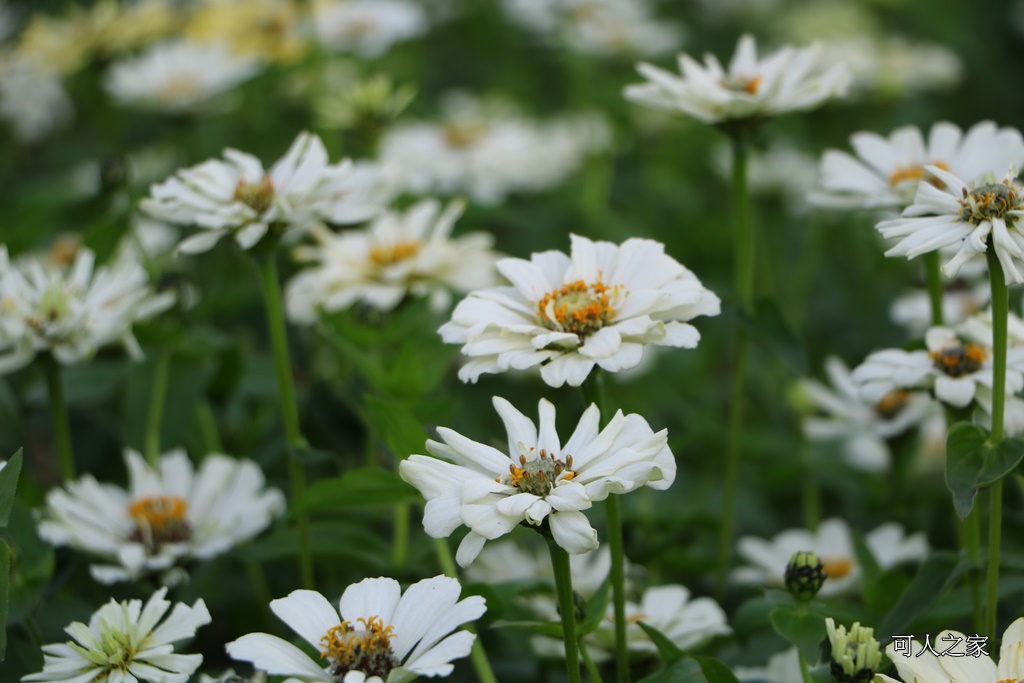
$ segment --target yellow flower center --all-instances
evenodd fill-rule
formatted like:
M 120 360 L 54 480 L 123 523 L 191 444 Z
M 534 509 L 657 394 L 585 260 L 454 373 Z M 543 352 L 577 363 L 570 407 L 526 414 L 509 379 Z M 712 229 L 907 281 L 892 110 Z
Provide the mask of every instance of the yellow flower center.
M 980 345 L 972 343 L 955 343 L 947 346 L 939 350 L 930 352 L 928 356 L 932 359 L 934 367 L 950 377 L 957 378 L 970 374 L 979 370 L 988 356 L 986 349 Z
M 528 493 L 541 497 L 546 496 L 558 481 L 571 480 L 576 476 L 576 472 L 572 469 L 573 459 L 571 455 L 566 456 L 565 460 L 556 459 L 555 454 L 549 454 L 541 448 L 538 459 L 528 461 L 525 455 L 520 455 L 519 459 L 520 467 L 510 463 L 509 474 L 498 477 L 496 481 L 516 488 L 521 492 Z
M 854 563 L 850 558 L 842 557 L 834 557 L 832 558 L 822 558 L 822 567 L 824 572 L 832 579 L 840 579 L 850 574 L 854 567 Z
M 755 76 L 750 78 L 746 78 L 741 76 L 726 76 L 719 81 L 723 87 L 736 92 L 742 92 L 751 95 L 756 95 L 763 80 L 761 76 Z
M 367 619 L 359 618 L 355 624 L 345 621 L 327 631 L 320 642 L 322 648 L 321 659 L 329 659 L 331 677 L 340 683 L 349 671 L 360 671 L 368 677 L 377 676 L 386 679 L 393 668 L 399 664 L 390 643 L 395 636 L 393 625 L 385 626 L 382 619 L 376 616 L 372 616 Z
M 56 265 L 63 266 L 68 266 L 72 264 L 82 244 L 82 238 L 78 235 L 67 235 L 59 238 L 50 246 L 50 258 Z
M 894 187 L 906 181 L 921 181 L 925 176 L 925 171 L 923 165 L 912 165 L 910 166 L 897 168 L 889 177 L 889 182 L 890 186 Z M 930 164 L 948 172 L 949 167 L 945 162 L 939 161 L 935 161 Z M 933 178 L 928 181 L 933 182 Z
M 963 192 L 963 197 L 959 202 L 961 209 L 959 214 L 962 221 L 976 225 L 994 218 L 1003 218 L 1009 223 L 1014 222 L 1015 216 L 1007 215 L 1008 211 L 1020 208 L 1021 197 L 1017 194 L 1015 186 L 1007 179 L 1000 183 L 981 185 L 970 192 L 964 187 Z
M 239 180 L 234 193 L 234 199 L 250 207 L 258 214 L 263 214 L 273 203 L 275 190 L 270 176 L 265 176 L 259 183 L 249 183 L 244 180 Z
M 398 242 L 392 245 L 373 247 L 370 252 L 370 260 L 376 265 L 382 267 L 393 265 L 399 262 L 410 258 L 416 255 L 422 246 L 417 242 Z
M 538 314 L 542 325 L 553 330 L 567 332 L 583 337 L 597 331 L 613 318 L 616 310 L 610 305 L 609 293 L 614 294 L 616 289 L 599 282 L 592 285 L 580 280 L 566 285 L 543 296 L 538 304 Z
M 444 132 L 444 138 L 446 143 L 451 147 L 458 149 L 462 149 L 470 147 L 476 144 L 487 132 L 487 126 L 481 123 L 476 123 L 464 122 L 462 123 L 452 123 L 446 126 Z
M 130 538 L 154 549 L 165 543 L 182 542 L 191 538 L 191 528 L 187 520 L 188 504 L 183 498 L 170 495 L 146 496 L 134 501 L 128 506 L 128 512 L 136 527 Z
M 187 75 L 181 75 L 169 79 L 153 92 L 153 100 L 158 103 L 171 105 L 192 102 L 203 95 L 204 90 L 197 78 Z
M 874 409 L 877 415 L 885 419 L 892 419 L 904 409 L 909 401 L 911 396 L 910 392 L 902 389 L 894 389 L 886 394 L 875 404 Z

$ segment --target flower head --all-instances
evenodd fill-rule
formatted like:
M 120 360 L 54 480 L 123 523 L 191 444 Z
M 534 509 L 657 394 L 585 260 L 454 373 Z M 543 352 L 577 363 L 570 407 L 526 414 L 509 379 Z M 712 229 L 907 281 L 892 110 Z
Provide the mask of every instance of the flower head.
M 37 142 L 72 117 L 73 109 L 58 72 L 33 59 L 8 54 L 0 58 L 0 117 L 11 125 L 20 140 L 30 143 Z
M 351 52 L 365 58 L 376 58 L 386 53 L 394 43 L 424 35 L 429 25 L 428 17 L 424 9 L 418 4 L 404 0 L 320 0 L 314 3 L 314 30 L 318 40 L 327 50 Z
M 388 211 L 377 218 L 365 229 L 334 233 L 322 228 L 314 228 L 313 235 L 319 245 L 298 247 L 294 253 L 299 260 L 315 263 L 312 267 L 303 270 L 287 285 L 286 295 L 288 315 L 294 321 L 306 324 L 314 322 L 319 311 L 331 312 L 344 309 L 359 301 L 385 312 L 393 309 L 407 296 L 429 296 L 432 308 L 443 309 L 450 305 L 451 290 L 463 293 L 493 284 L 496 278 L 495 255 L 491 248 L 494 239 L 486 233 L 473 233 L 456 238 L 450 237 L 453 225 L 464 209 L 464 202 L 452 202 L 443 212 L 437 200 L 423 200 L 404 212 Z
M 94 270 L 95 254 L 86 248 L 74 248 L 67 263 L 54 263 L 48 259 L 30 257 L 11 264 L 5 246 L 0 247 L 0 372 L 11 372 L 29 364 L 38 354 L 49 353 L 60 363 L 69 364 L 90 358 L 101 346 L 121 342 L 132 356 L 138 357 L 142 354 L 132 333 L 134 323 L 154 316 L 173 305 L 174 297 L 171 293 L 154 294 L 149 285 L 147 272 L 138 262 L 125 259 Z
M 457 561 L 464 567 L 473 561 L 487 540 L 497 539 L 522 522 L 535 526 L 547 525 L 555 541 L 570 553 L 580 554 L 597 548 L 596 533 L 582 511 L 611 494 L 625 493 L 645 485 L 664 490 L 674 481 L 676 465 L 664 430 L 655 433 L 640 415 L 616 413 L 605 428 L 599 431 L 600 410 L 593 404 L 585 412 L 571 437 L 562 445 L 555 428 L 555 408 L 547 399 L 539 402 L 539 427 L 505 400 L 496 396 L 492 402 L 504 422 L 508 438 L 508 453 L 471 440 L 447 428 L 437 428 L 443 442 L 427 441 L 427 449 L 434 457 L 413 454 L 399 465 L 402 478 L 417 487 L 427 500 L 423 521 L 426 532 L 436 538 L 446 537 L 463 524 L 471 529 L 458 548 Z
M 687 321 L 701 315 L 718 315 L 721 301 L 684 266 L 664 253 L 664 246 L 652 240 L 632 238 L 619 246 L 572 235 L 572 255 L 551 251 L 534 254 L 529 261 L 513 258 L 499 260 L 496 267 L 513 285 L 475 291 L 456 306 L 451 320 L 439 329 L 445 342 L 462 344 L 462 352 L 471 359 L 459 372 L 461 380 L 475 382 L 481 374 L 540 366 L 542 379 L 551 386 L 580 386 L 595 366 L 612 373 L 631 368 L 641 362 L 645 345 L 695 348 L 701 336 Z
M 161 572 L 167 582 L 180 578 L 180 565 L 188 561 L 209 559 L 262 532 L 284 508 L 284 498 L 279 490 L 264 488 L 264 477 L 256 463 L 216 454 L 206 455 L 197 473 L 183 449 L 160 456 L 159 471 L 149 467 L 138 453 L 129 449 L 124 453 L 129 473 L 129 490 L 97 482 L 90 474 L 49 492 L 39 531 L 40 537 L 55 545 L 69 545 L 111 563 L 90 566 L 93 577 L 104 583 L 135 579 L 149 572 Z
M 320 662 L 314 661 L 289 642 L 265 633 L 248 634 L 226 645 L 228 654 L 236 660 L 248 661 L 271 675 L 293 676 L 305 681 L 331 683 L 406 683 L 419 676 L 448 676 L 453 669 L 452 660 L 469 654 L 475 635 L 466 631 L 451 632 L 462 624 L 478 619 L 486 610 L 484 598 L 475 595 L 459 601 L 461 586 L 456 579 L 439 576 L 412 584 L 403 595 L 398 582 L 389 578 L 366 579 L 345 589 L 337 610 L 318 591 L 298 590 L 269 604 L 273 612 L 320 653 Z
M 1024 680 L 1024 618 L 1018 618 L 1007 628 L 1002 637 L 998 665 L 984 649 L 984 641 L 978 646 L 978 636 L 969 637 L 957 631 L 943 631 L 931 640 L 934 649 L 930 650 L 917 640 L 899 642 L 895 640 L 886 647 L 886 653 L 895 665 L 902 680 L 918 683 L 1003 683 Z M 884 683 L 897 683 L 891 677 L 879 676 Z M 936 650 L 944 656 L 936 656 Z
M 796 551 L 791 557 L 784 574 L 784 581 L 786 589 L 797 599 L 804 601 L 813 599 L 817 594 L 828 577 L 821 559 L 812 551 Z
M 259 159 L 236 150 L 227 149 L 224 153 L 225 160 L 209 160 L 191 168 L 178 171 L 175 176 L 151 188 L 151 196 L 142 202 L 143 210 L 159 219 L 174 223 L 198 226 L 201 230 L 181 243 L 180 251 L 195 253 L 210 250 L 222 237 L 232 236 L 243 249 L 251 249 L 270 233 L 275 237 L 291 239 L 320 221 L 343 224 L 362 222 L 376 214 L 381 207 L 372 187 L 348 160 L 335 165 L 329 165 L 326 149 L 318 136 L 302 132 L 283 157 L 266 173 Z
M 784 112 L 816 108 L 827 99 L 844 95 L 851 77 L 842 63 L 825 64 L 819 45 L 800 49 L 787 46 L 764 59 L 758 60 L 754 38 L 744 34 L 726 71 L 715 56 L 707 55 L 703 66 L 684 53 L 679 55 L 681 77 L 649 64 L 641 63 L 637 69 L 649 82 L 627 86 L 625 93 L 626 99 L 661 108 L 678 110 L 701 121 L 714 124 L 732 120 L 747 120 L 776 115 Z
M 97 683 L 138 680 L 153 683 L 185 683 L 204 660 L 200 654 L 178 654 L 173 652 L 173 643 L 193 637 L 198 627 L 210 623 L 210 615 L 202 598 L 191 607 L 177 602 L 167 618 L 160 622 L 172 604 L 164 599 L 167 589 L 161 588 L 143 605 L 140 600 L 117 602 L 112 600 L 93 614 L 88 624 L 73 622 L 65 630 L 74 640 L 63 643 L 43 645 L 44 667 L 42 672 L 22 677 L 25 683 L 40 681 L 89 681 Z
M 828 617 L 825 622 L 832 651 L 831 660 L 832 679 L 837 683 L 859 683 L 872 680 L 881 660 L 880 644 L 873 634 L 873 629 L 861 626 L 859 622 L 855 622 L 848 632 L 845 626 L 836 626 L 832 618 Z

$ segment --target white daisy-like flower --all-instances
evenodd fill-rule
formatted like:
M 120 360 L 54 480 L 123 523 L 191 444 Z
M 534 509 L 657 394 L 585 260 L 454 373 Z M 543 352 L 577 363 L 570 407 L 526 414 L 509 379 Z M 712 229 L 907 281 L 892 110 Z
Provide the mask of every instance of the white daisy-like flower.
M 472 359 L 458 372 L 461 380 L 475 383 L 481 374 L 540 367 L 542 379 L 550 386 L 581 385 L 595 366 L 613 373 L 639 365 L 646 345 L 695 348 L 701 335 L 688 321 L 698 316 L 720 314 L 720 298 L 703 286 L 692 272 L 664 252 L 664 245 L 653 240 L 630 238 L 620 246 L 572 235 L 571 257 L 556 251 L 534 253 L 529 261 L 515 258 L 498 260 L 497 269 L 512 285 L 475 291 L 455 307 L 451 320 L 439 329 L 445 342 L 462 344 L 462 352 Z
M 931 650 L 918 640 L 894 639 L 886 648 L 886 653 L 893 662 L 901 679 L 918 683 L 1008 683 L 1024 680 L 1024 618 L 1017 618 L 1002 635 L 998 665 L 985 650 L 986 644 L 982 641 L 980 650 L 971 648 L 972 639 L 960 632 L 949 630 L 940 633 L 930 640 Z M 889 676 L 878 674 L 875 680 L 884 683 L 900 683 Z M 977 635 L 972 640 L 977 644 Z
M 95 269 L 95 254 L 86 248 L 77 248 L 68 266 L 56 264 L 47 258 L 27 258 L 11 263 L 4 245 L 0 245 L 0 373 L 11 372 L 27 365 L 39 354 L 47 353 L 63 364 L 72 364 L 92 357 L 101 346 L 120 342 L 134 358 L 141 357 L 141 352 L 132 332 L 133 323 L 155 316 L 174 303 L 173 293 L 155 294 L 150 287 L 145 269 L 136 262 L 123 260 Z
M 843 459 L 852 467 L 870 471 L 886 471 L 889 467 L 891 458 L 887 440 L 899 435 L 916 426 L 932 415 L 937 407 L 925 391 L 914 392 L 901 388 L 895 388 L 873 403 L 865 401 L 847 366 L 838 357 L 829 357 L 824 364 L 830 387 L 812 379 L 803 379 L 798 382 L 799 390 L 822 414 L 806 416 L 802 422 L 803 433 L 810 441 L 841 442 Z
M 184 450 L 174 450 L 159 458 L 159 470 L 152 469 L 137 452 L 127 449 L 125 455 L 129 478 L 128 490 L 99 482 L 89 474 L 47 493 L 47 506 L 38 527 L 39 535 L 53 545 L 66 545 L 101 558 L 104 563 L 90 566 L 92 577 L 104 583 L 133 580 L 151 572 L 161 572 L 167 581 L 181 580 L 180 565 L 189 561 L 210 559 L 261 533 L 284 509 L 284 495 L 276 489 L 266 488 L 262 470 L 253 462 L 216 454 L 206 455 L 197 472 Z
M 481 101 L 469 96 L 454 94 L 445 99 L 442 120 L 436 123 L 400 123 L 390 128 L 381 139 L 379 159 L 384 166 L 396 169 L 402 174 L 404 187 L 414 193 L 467 194 L 477 203 L 494 205 L 512 193 L 542 191 L 556 186 L 581 167 L 588 155 L 605 150 L 610 143 L 610 130 L 606 120 L 598 114 L 581 115 L 542 122 L 527 119 L 503 103 L 495 101 Z
M 731 578 L 738 582 L 781 586 L 784 582 L 784 572 L 794 552 L 810 550 L 819 556 L 829 577 L 824 583 L 819 594 L 822 598 L 849 592 L 859 583 L 861 571 L 857 561 L 849 525 L 841 519 L 832 518 L 822 522 L 815 533 L 801 528 L 782 532 L 769 541 L 749 536 L 741 538 L 738 543 L 738 553 L 751 565 L 734 570 Z M 928 544 L 923 532 L 907 536 L 898 524 L 887 523 L 866 534 L 865 541 L 879 565 L 884 569 L 923 559 L 928 551 Z
M 141 203 L 143 210 L 156 218 L 170 222 L 197 226 L 201 231 L 183 241 L 179 248 L 182 252 L 195 253 L 210 250 L 222 237 L 232 236 L 243 249 L 251 249 L 269 233 L 290 240 L 319 221 L 342 224 L 358 223 L 372 217 L 381 209 L 371 187 L 348 159 L 336 165 L 329 165 L 326 149 L 318 136 L 305 132 L 299 135 L 284 157 L 267 172 L 257 158 L 231 148 L 224 151 L 225 161 L 210 160 L 179 172 L 168 180 L 151 188 L 151 196 Z
M 843 63 L 825 62 L 820 44 L 800 49 L 788 46 L 759 61 L 754 38 L 744 34 L 726 71 L 715 56 L 706 54 L 703 66 L 684 53 L 679 55 L 681 77 L 647 63 L 638 64 L 638 70 L 649 82 L 627 86 L 625 92 L 626 99 L 656 107 L 680 111 L 701 121 L 713 124 L 731 120 L 745 120 L 771 116 L 791 111 L 812 109 L 832 98 L 844 95 L 851 78 Z
M 349 52 L 365 58 L 374 58 L 383 55 L 396 43 L 421 36 L 426 33 L 429 26 L 429 19 L 423 7 L 407 0 L 319 0 L 313 4 L 314 31 L 318 40 L 327 50 Z
M 111 65 L 105 79 L 105 89 L 116 101 L 122 104 L 175 113 L 201 110 L 217 97 L 256 75 L 262 67 L 257 59 L 233 53 L 228 46 L 216 43 L 201 43 L 185 40 L 177 40 L 153 45 L 138 56 L 126 58 Z
M 829 59 L 847 64 L 852 76 L 851 95 L 866 93 L 884 98 L 905 97 L 918 93 L 951 88 L 961 81 L 964 71 L 963 61 L 955 51 L 943 45 L 909 40 L 902 36 L 863 35 L 839 36 L 826 42 L 825 51 Z
M 555 581 L 548 548 L 542 545 L 527 550 L 522 544 L 508 539 L 486 545 L 471 565 L 465 569 L 465 575 L 470 581 L 492 585 L 515 582 L 536 582 L 546 584 L 553 593 L 555 589 Z M 573 591 L 586 599 L 595 595 L 609 575 L 611 564 L 610 552 L 606 545 L 590 552 L 569 556 Z M 557 618 L 557 603 L 553 597 L 547 601 Z M 626 570 L 626 586 L 630 585 L 628 560 L 625 564 Z
M 53 130 L 69 120 L 73 113 L 72 105 L 63 85 L 60 73 L 34 60 L 10 54 L 0 59 L 0 117 L 11 125 L 20 140 L 29 143 L 40 141 Z
M 22 682 L 59 681 L 71 683 L 146 681 L 150 683 L 185 683 L 204 660 L 201 654 L 179 654 L 174 652 L 174 643 L 194 637 L 198 627 L 210 623 L 211 618 L 203 600 L 199 599 L 190 607 L 182 603 L 175 603 L 169 615 L 164 618 L 173 603 L 164 599 L 167 589 L 162 587 L 154 593 L 144 605 L 140 599 L 118 602 L 112 600 L 94 613 L 87 624 L 73 621 L 65 630 L 73 640 L 43 646 L 44 660 L 43 671 L 22 677 Z
M 296 259 L 313 264 L 298 273 L 286 286 L 286 303 L 289 319 L 300 324 L 312 324 L 320 311 L 331 312 L 347 308 L 358 302 L 383 311 L 391 311 L 407 296 L 428 297 L 433 310 L 445 310 L 450 304 L 452 291 L 464 293 L 494 284 L 497 278 L 492 235 L 479 232 L 451 238 L 452 227 L 465 208 L 465 202 L 453 201 L 444 211 L 437 200 L 422 200 L 403 212 L 389 211 L 376 218 L 367 228 L 336 233 L 322 227 L 312 229 L 312 234 L 318 245 L 295 248 Z
M 905 256 L 909 259 L 947 247 L 957 247 L 955 255 L 940 268 L 947 277 L 954 277 L 966 262 L 977 255 L 986 253 L 990 240 L 1003 270 L 1006 284 L 1024 283 L 1024 276 L 1018 267 L 1018 262 L 1024 259 L 1024 237 L 1017 222 L 1024 213 L 1024 190 L 1014 182 L 1017 175 L 1017 167 L 1011 166 L 1001 182 L 990 173 L 969 185 L 952 173 L 932 164 L 924 169 L 935 177 L 936 183 L 920 183 L 914 201 L 899 218 L 881 222 L 876 227 L 886 239 L 898 238 L 899 242 L 884 254 L 891 257 Z
M 466 567 L 477 557 L 485 542 L 505 535 L 522 522 L 538 527 L 546 522 L 556 543 L 573 555 L 597 549 L 597 534 L 582 511 L 613 494 L 623 494 L 645 485 L 664 490 L 674 481 L 677 464 L 667 444 L 667 430 L 655 433 L 640 415 L 617 412 L 603 430 L 599 430 L 600 412 L 593 404 L 585 411 L 571 437 L 562 446 L 555 427 L 555 405 L 544 399 L 539 402 L 539 427 L 504 399 L 494 396 L 493 403 L 505 425 L 508 438 L 508 453 L 471 440 L 445 427 L 437 430 L 443 442 L 428 440 L 426 446 L 433 457 L 413 454 L 399 465 L 402 478 L 420 490 L 427 500 L 423 521 L 425 531 L 434 538 L 445 538 L 463 524 L 470 529 L 457 551 L 457 562 Z
M 992 121 L 982 121 L 963 132 L 958 126 L 946 121 L 933 124 L 926 142 L 920 129 L 914 126 L 899 127 L 887 137 L 871 132 L 856 132 L 850 139 L 854 154 L 836 150 L 827 150 L 822 158 L 820 169 L 820 188 L 809 197 L 815 204 L 840 208 L 885 208 L 904 209 L 913 203 L 922 179 L 935 186 L 941 181 L 928 173 L 927 167 L 934 166 L 972 182 L 995 169 L 1003 169 L 1012 164 L 1024 163 L 1024 139 L 1015 128 L 1000 128 Z
M 958 325 L 968 320 L 989 303 L 991 291 L 987 281 L 973 284 L 963 283 L 943 291 L 942 306 L 943 319 L 947 325 Z M 932 323 L 931 301 L 929 292 L 924 289 L 915 289 L 893 299 L 889 309 L 889 315 L 892 322 L 905 328 L 911 337 L 921 337 Z
M 390 578 L 369 578 L 345 588 L 337 610 L 318 591 L 298 590 L 270 603 L 271 611 L 320 653 L 319 660 L 313 660 L 300 649 L 279 637 L 263 633 L 251 633 L 227 644 L 228 654 L 236 660 L 248 661 L 269 674 L 288 676 L 309 683 L 406 683 L 420 676 L 432 677 L 447 676 L 453 671 L 452 660 L 468 656 L 476 635 L 467 631 L 452 632 L 461 625 L 480 618 L 487 609 L 482 596 L 471 596 L 460 601 L 461 586 L 455 578 L 438 576 L 412 584 L 403 595 L 398 582 Z M 321 668 L 322 660 L 327 660 L 327 667 Z

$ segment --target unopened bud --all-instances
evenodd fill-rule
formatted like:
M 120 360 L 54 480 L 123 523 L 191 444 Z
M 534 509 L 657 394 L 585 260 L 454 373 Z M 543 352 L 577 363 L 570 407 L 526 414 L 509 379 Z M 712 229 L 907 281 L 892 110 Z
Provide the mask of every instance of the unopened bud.
M 862 626 L 856 621 L 848 632 L 844 626 L 836 626 L 832 618 L 826 618 L 826 627 L 832 650 L 831 663 L 832 679 L 834 683 L 871 683 L 881 660 L 881 652 L 879 642 L 874 638 L 873 629 Z
M 825 571 L 821 560 L 814 552 L 806 551 L 798 551 L 793 554 L 786 568 L 784 577 L 786 589 L 798 600 L 809 601 L 817 595 L 828 575 Z

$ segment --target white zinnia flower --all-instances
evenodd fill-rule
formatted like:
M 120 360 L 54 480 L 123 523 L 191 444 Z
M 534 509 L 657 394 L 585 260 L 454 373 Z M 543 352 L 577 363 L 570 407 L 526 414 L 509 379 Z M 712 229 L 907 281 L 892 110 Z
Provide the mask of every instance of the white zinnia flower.
M 1000 183 L 992 175 L 986 176 L 969 186 L 958 177 L 936 166 L 927 166 L 925 170 L 935 176 L 940 186 L 924 183 L 919 184 L 914 203 L 905 210 L 901 218 L 881 222 L 876 227 L 885 239 L 900 238 L 899 242 L 886 252 L 885 256 L 905 256 L 909 259 L 947 247 L 957 247 L 956 254 L 942 266 L 942 272 L 949 277 L 955 276 L 963 265 L 973 257 L 986 252 L 990 240 L 1004 272 L 1006 285 L 1024 282 L 1024 276 L 1018 268 L 1017 261 L 1024 260 L 1024 237 L 1017 222 L 1024 213 L 1024 189 L 1014 183 L 1018 171 L 1012 165 Z
M 212 43 L 200 43 L 184 40 L 155 44 L 138 56 L 124 59 L 111 65 L 105 80 L 106 91 L 117 101 L 123 104 L 174 113 L 196 111 L 210 104 L 211 100 L 256 75 L 260 68 L 258 60 L 233 53 L 227 45 Z
M 149 467 L 138 453 L 130 449 L 124 453 L 129 475 L 128 489 L 100 483 L 89 474 L 47 493 L 47 505 L 38 529 L 41 538 L 55 545 L 69 545 L 111 563 L 92 565 L 89 572 L 103 584 L 135 579 L 148 572 L 163 572 L 165 580 L 176 581 L 182 573 L 170 571 L 186 561 L 210 559 L 259 534 L 284 510 L 284 497 L 278 489 L 266 488 L 262 470 L 253 462 L 215 454 L 206 455 L 197 473 L 184 450 L 174 450 L 160 457 L 158 471 Z
M 94 270 L 95 254 L 87 249 L 78 248 L 71 263 L 65 267 L 41 258 L 27 258 L 11 264 L 5 246 L 0 245 L 0 373 L 11 372 L 27 365 L 40 353 L 50 353 L 59 363 L 70 364 L 90 358 L 102 346 L 120 341 L 134 358 L 142 354 L 132 333 L 133 324 L 162 312 L 174 303 L 172 293 L 153 294 L 145 269 L 136 262 L 124 260 Z
M 890 452 L 886 441 L 920 424 L 934 412 L 935 404 L 925 392 L 912 392 L 902 388 L 894 388 L 876 402 L 865 401 L 847 366 L 838 357 L 829 357 L 824 364 L 831 388 L 813 379 L 801 379 L 797 385 L 804 395 L 823 415 L 806 416 L 802 422 L 803 433 L 810 441 L 841 442 L 843 458 L 850 466 L 870 471 L 884 471 L 890 467 Z
M 383 165 L 400 171 L 406 188 L 413 193 L 468 194 L 476 203 L 496 205 L 511 193 L 540 191 L 556 186 L 581 167 L 587 156 L 607 148 L 611 139 L 607 120 L 596 114 L 562 118 L 547 122 L 531 121 L 499 102 L 483 102 L 467 95 L 451 95 L 444 102 L 443 120 L 437 123 L 400 123 L 389 129 L 381 140 L 379 157 Z
M 627 86 L 624 93 L 627 99 L 655 107 L 678 110 L 701 121 L 712 124 L 729 120 L 750 119 L 817 107 L 828 99 L 844 95 L 851 79 L 843 63 L 825 62 L 820 45 L 799 49 L 788 46 L 761 60 L 757 58 L 755 41 L 751 35 L 743 35 L 726 71 L 715 56 L 706 54 L 703 67 L 686 54 L 679 54 L 681 77 L 647 63 L 638 64 L 638 70 L 649 82 Z
M 10 123 L 19 139 L 28 143 L 38 142 L 56 128 L 70 119 L 73 112 L 72 105 L 63 85 L 60 73 L 32 59 L 12 55 L 0 58 L 0 118 Z
M 443 443 L 430 440 L 425 444 L 433 457 L 413 454 L 399 465 L 402 478 L 419 489 L 427 500 L 423 522 L 427 534 L 443 539 L 464 523 L 470 530 L 458 549 L 457 560 L 462 567 L 471 564 L 486 541 L 501 537 L 523 522 L 536 526 L 547 522 L 556 543 L 574 555 L 598 548 L 597 535 L 582 511 L 613 494 L 626 493 L 644 485 L 663 490 L 673 483 L 677 464 L 667 445 L 667 431 L 654 432 L 640 415 L 617 412 L 605 428 L 599 431 L 600 414 L 596 404 L 586 410 L 570 439 L 562 446 L 555 427 L 555 406 L 543 398 L 539 405 L 539 427 L 504 399 L 494 396 L 493 403 L 505 425 L 508 437 L 507 453 L 469 439 L 447 428 L 437 428 Z
M 886 653 L 893 662 L 902 680 L 917 683 L 1010 683 L 1024 679 L 1024 618 L 1018 618 L 1005 631 L 1000 641 L 999 661 L 997 665 L 986 650 L 987 643 L 976 635 L 969 637 L 957 631 L 943 631 L 930 641 L 933 650 L 929 651 L 924 644 L 916 640 L 895 640 L 886 647 Z M 881 674 L 875 678 L 882 683 L 899 683 L 894 679 Z M 972 652 L 969 645 L 972 640 L 981 647 Z
M 22 677 L 25 683 L 40 681 L 86 682 L 91 681 L 147 681 L 151 683 L 185 683 L 203 661 L 202 654 L 175 654 L 174 643 L 194 636 L 198 627 L 210 623 L 211 618 L 203 600 L 199 598 L 192 607 L 177 602 L 167 617 L 160 623 L 172 603 L 164 599 L 167 589 L 161 588 L 143 605 L 140 600 L 117 602 L 112 600 L 94 613 L 87 624 L 73 621 L 65 630 L 74 641 L 43 645 L 44 663 L 42 672 Z
M 955 51 L 943 45 L 913 41 L 900 36 L 880 36 L 864 34 L 831 38 L 825 43 L 825 53 L 831 61 L 845 63 L 852 74 L 851 95 L 863 92 L 882 97 L 905 97 L 927 91 L 951 88 L 960 82 L 964 71 L 963 61 Z
M 822 522 L 816 532 L 800 529 L 790 529 L 779 534 L 770 541 L 750 536 L 741 538 L 738 543 L 738 554 L 753 565 L 734 570 L 732 577 L 736 582 L 782 586 L 786 568 L 794 552 L 810 550 L 819 556 L 829 577 L 818 594 L 823 597 L 834 596 L 848 591 L 859 583 L 861 571 L 857 561 L 849 525 L 841 519 L 833 518 Z M 922 560 L 928 551 L 928 544 L 923 532 L 906 536 L 899 524 L 887 523 L 866 534 L 864 540 L 881 568 L 886 569 L 907 562 Z
M 994 169 L 1003 169 L 1012 164 L 1024 164 L 1024 139 L 1015 128 L 999 128 L 992 121 L 983 121 L 976 124 L 965 132 L 952 123 L 940 122 L 933 125 L 926 141 L 920 129 L 914 126 L 901 127 L 885 137 L 872 132 L 858 132 L 849 138 L 855 155 L 836 150 L 827 150 L 822 158 L 820 169 L 820 190 L 812 194 L 810 199 L 816 204 L 841 208 L 888 208 L 903 209 L 913 203 L 921 181 L 934 185 L 939 182 L 927 172 L 927 167 L 935 166 L 971 183 Z
M 398 582 L 390 578 L 369 578 L 345 588 L 337 610 L 318 591 L 298 590 L 269 604 L 273 612 L 320 653 L 320 659 L 313 660 L 297 647 L 278 637 L 263 633 L 251 633 L 227 644 L 228 654 L 236 660 L 247 661 L 270 674 L 288 676 L 310 683 L 406 683 L 420 676 L 448 676 L 453 670 L 452 660 L 469 654 L 476 635 L 467 631 L 451 632 L 463 624 L 480 618 L 487 609 L 482 596 L 472 596 L 458 601 L 462 587 L 455 578 L 438 576 L 412 584 L 403 595 Z M 321 668 L 322 660 L 327 660 L 327 668 Z
M 418 37 L 426 33 L 429 23 L 428 16 L 422 7 L 407 0 L 319 0 L 313 3 L 314 30 L 318 41 L 328 50 L 351 52 L 365 58 L 379 57 L 388 51 L 394 43 Z
M 319 221 L 344 224 L 361 222 L 373 216 L 379 209 L 366 181 L 348 160 L 329 166 L 326 148 L 318 136 L 305 132 L 299 135 L 284 157 L 267 172 L 255 157 L 233 149 L 224 150 L 225 161 L 210 160 L 179 172 L 168 180 L 151 188 L 151 196 L 141 202 L 143 210 L 159 219 L 174 223 L 195 225 L 202 230 L 184 241 L 179 247 L 182 252 L 195 253 L 209 250 L 223 237 L 231 235 L 243 249 L 251 249 L 269 233 L 276 237 L 293 238 Z
M 572 257 L 554 250 L 533 254 L 530 261 L 510 257 L 498 261 L 497 268 L 513 285 L 475 291 L 456 306 L 451 320 L 439 329 L 445 342 L 462 344 L 462 352 L 472 359 L 458 372 L 461 380 L 475 382 L 481 374 L 541 366 L 541 376 L 549 386 L 580 386 L 595 366 L 613 373 L 639 365 L 646 345 L 695 348 L 700 338 L 698 330 L 686 322 L 699 315 L 719 315 L 720 299 L 702 285 L 693 273 L 664 252 L 664 245 L 653 240 L 630 238 L 620 246 L 572 235 Z
M 494 284 L 496 277 L 492 235 L 480 232 L 451 238 L 452 227 L 465 208 L 464 202 L 454 201 L 443 212 L 437 200 L 423 200 L 403 212 L 389 211 L 376 218 L 368 228 L 334 233 L 325 228 L 314 228 L 312 233 L 318 245 L 298 247 L 295 252 L 296 259 L 314 264 L 295 275 L 286 288 L 286 301 L 289 318 L 299 324 L 315 323 L 317 313 L 339 311 L 359 301 L 382 311 L 391 311 L 408 295 L 429 297 L 432 309 L 441 310 L 450 306 L 451 291 L 463 293 Z

